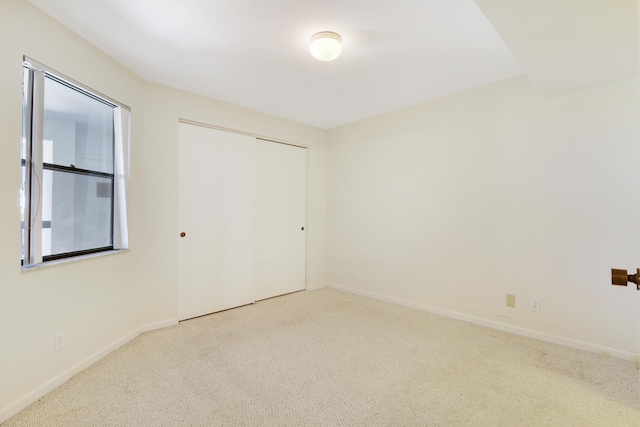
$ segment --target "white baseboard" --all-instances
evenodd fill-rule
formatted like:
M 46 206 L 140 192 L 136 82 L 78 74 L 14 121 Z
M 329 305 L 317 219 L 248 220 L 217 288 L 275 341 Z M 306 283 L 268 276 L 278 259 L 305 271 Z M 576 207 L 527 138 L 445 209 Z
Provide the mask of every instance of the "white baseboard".
M 74 376 L 97 362 L 133 339 L 142 333 L 175 325 L 178 323 L 178 319 L 169 319 L 144 325 L 139 327 L 107 346 L 74 365 L 28 393 L 0 409 L 0 424 L 17 414 L 29 405 L 54 390 Z
M 524 328 L 474 316 L 422 304 L 384 295 L 332 283 L 327 283 L 326 287 L 388 302 L 431 313 L 455 319 L 498 330 L 543 341 L 600 354 L 612 356 L 621 359 L 631 361 L 636 363 L 640 363 L 640 354 L 564 337 Z
M 326 287 L 329 285 L 326 283 L 316 283 L 318 284 L 308 285 L 304 288 L 308 291 L 313 291 L 321 289 Z

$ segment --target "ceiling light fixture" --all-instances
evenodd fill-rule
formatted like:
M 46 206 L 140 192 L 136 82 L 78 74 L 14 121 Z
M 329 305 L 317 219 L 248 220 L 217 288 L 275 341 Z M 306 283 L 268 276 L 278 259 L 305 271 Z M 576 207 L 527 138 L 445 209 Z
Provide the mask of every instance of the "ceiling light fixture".
M 341 44 L 342 39 L 340 35 L 334 32 L 324 31 L 315 34 L 311 37 L 310 52 L 315 58 L 321 61 L 331 61 L 337 58 L 340 54 L 342 49 Z

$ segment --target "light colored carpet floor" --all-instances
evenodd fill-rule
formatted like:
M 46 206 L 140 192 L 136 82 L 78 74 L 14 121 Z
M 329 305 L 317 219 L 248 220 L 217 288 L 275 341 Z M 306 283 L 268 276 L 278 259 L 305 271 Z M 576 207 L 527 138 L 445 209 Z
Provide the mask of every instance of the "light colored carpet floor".
M 367 298 L 328 289 L 311 292 L 300 292 L 185 322 L 173 327 L 143 334 L 4 423 L 3 427 L 32 426 L 604 426 L 640 426 L 640 373 L 638 364 L 517 336 Z

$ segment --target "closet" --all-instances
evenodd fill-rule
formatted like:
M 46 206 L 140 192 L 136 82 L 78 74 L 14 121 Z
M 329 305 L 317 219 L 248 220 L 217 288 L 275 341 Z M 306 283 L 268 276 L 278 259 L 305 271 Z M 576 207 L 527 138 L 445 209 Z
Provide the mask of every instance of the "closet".
M 178 318 L 183 320 L 251 303 L 263 299 L 305 289 L 305 252 L 306 148 L 270 141 L 247 135 L 194 124 L 180 122 L 179 127 L 178 268 Z

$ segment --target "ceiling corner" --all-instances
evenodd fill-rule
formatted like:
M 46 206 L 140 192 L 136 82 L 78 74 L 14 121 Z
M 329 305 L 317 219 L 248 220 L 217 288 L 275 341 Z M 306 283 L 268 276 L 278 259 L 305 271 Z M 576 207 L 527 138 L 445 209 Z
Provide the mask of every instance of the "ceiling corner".
M 520 63 L 526 73 L 543 94 L 548 96 L 639 76 L 639 39 L 638 14 L 638 0 L 510 0 L 474 0 L 491 24 Z

